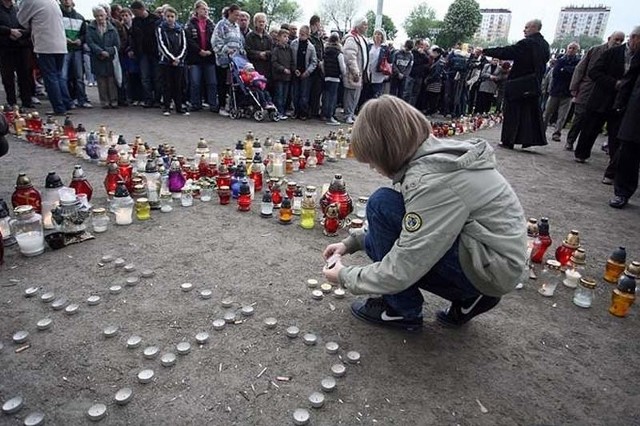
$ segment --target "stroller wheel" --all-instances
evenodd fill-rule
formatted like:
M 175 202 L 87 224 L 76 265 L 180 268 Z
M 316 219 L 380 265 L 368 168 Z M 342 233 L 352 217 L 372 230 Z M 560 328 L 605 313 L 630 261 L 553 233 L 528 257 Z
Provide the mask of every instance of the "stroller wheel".
M 232 109 L 230 112 L 230 117 L 233 119 L 237 119 L 241 118 L 242 114 L 240 110 L 238 109 Z
M 256 110 L 253 115 L 253 116 L 255 120 L 260 122 L 264 120 L 265 116 L 265 114 L 263 110 Z
M 280 116 L 277 111 L 270 111 L 269 113 L 269 117 L 273 122 L 277 122 L 280 121 Z

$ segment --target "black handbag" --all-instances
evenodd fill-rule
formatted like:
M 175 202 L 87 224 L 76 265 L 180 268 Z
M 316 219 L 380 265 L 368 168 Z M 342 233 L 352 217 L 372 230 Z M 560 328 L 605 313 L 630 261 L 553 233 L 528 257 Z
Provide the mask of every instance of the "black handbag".
M 537 74 L 533 73 L 506 81 L 504 89 L 504 95 L 506 100 L 516 100 L 534 98 L 541 96 L 541 89 Z

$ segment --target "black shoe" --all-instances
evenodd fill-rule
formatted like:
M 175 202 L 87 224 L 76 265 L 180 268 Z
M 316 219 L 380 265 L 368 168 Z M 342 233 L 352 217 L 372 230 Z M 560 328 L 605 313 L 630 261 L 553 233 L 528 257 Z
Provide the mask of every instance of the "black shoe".
M 445 311 L 439 311 L 436 316 L 438 321 L 442 324 L 449 327 L 459 327 L 465 324 L 473 318 L 492 309 L 499 303 L 501 299 L 497 297 L 492 297 L 484 295 L 481 295 L 476 298 L 463 301 L 458 301 L 452 302 L 451 306 Z
M 609 206 L 613 207 L 614 208 L 621 209 L 626 206 L 628 202 L 628 198 L 621 196 L 616 195 L 611 199 L 609 201 Z
M 352 314 L 357 318 L 370 323 L 395 328 L 403 329 L 407 331 L 417 331 L 421 329 L 423 322 L 422 317 L 411 319 L 399 315 L 386 303 L 382 297 L 377 298 L 371 298 L 364 300 L 356 300 L 351 306 Z

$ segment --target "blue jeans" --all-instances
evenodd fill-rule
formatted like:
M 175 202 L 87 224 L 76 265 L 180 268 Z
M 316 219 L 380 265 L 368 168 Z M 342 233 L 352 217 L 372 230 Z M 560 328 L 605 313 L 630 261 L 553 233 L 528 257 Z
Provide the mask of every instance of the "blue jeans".
M 290 85 L 290 81 L 275 81 L 274 85 L 275 89 L 274 102 L 280 115 L 285 115 L 286 111 L 286 101 L 289 93 Z
M 189 66 L 190 88 L 190 102 L 193 108 L 198 109 L 202 108 L 202 94 L 201 90 L 203 77 L 205 82 L 204 86 L 207 102 L 211 110 L 218 110 L 217 87 L 217 82 L 215 64 L 198 64 Z
M 72 69 L 72 73 L 75 81 L 76 99 L 79 106 L 89 101 L 88 100 L 85 89 L 84 76 L 84 65 L 83 50 L 78 50 L 76 51 L 71 51 L 65 55 L 63 68 L 61 73 L 61 77 L 65 85 L 67 85 L 70 68 Z
M 457 239 L 452 246 L 438 262 L 421 278 L 408 288 L 397 294 L 383 296 L 387 304 L 400 315 L 406 318 L 418 318 L 422 316 L 422 307 L 424 300 L 420 288 L 450 301 L 460 301 L 476 297 L 480 295 L 479 291 L 474 287 L 465 275 L 459 262 L 458 249 L 459 243 Z M 390 188 L 379 188 L 369 197 L 366 214 L 368 223 L 368 229 L 365 239 L 365 247 L 367 255 L 375 262 L 380 261 L 391 249 L 400 236 L 405 212 L 404 200 L 402 194 Z
M 50 102 L 55 113 L 64 113 L 72 107 L 72 101 L 69 94 L 67 84 L 62 78 L 62 70 L 65 59 L 65 54 L 37 54 L 37 58 L 40 70 L 43 78 L 46 91 Z
M 142 55 L 139 59 L 139 63 L 142 81 L 144 102 L 148 105 L 160 102 L 161 92 L 160 76 L 158 59 L 147 55 Z
M 406 77 L 403 99 L 408 103 L 415 107 L 417 103 L 419 93 L 422 85 L 423 79 L 419 78 Z
M 324 119 L 330 120 L 334 115 L 337 104 L 337 99 L 339 84 L 341 83 L 330 81 L 325 81 L 325 84 L 323 100 L 323 111 L 322 111 Z
M 299 117 L 307 117 L 308 115 L 309 104 L 310 84 L 310 77 L 306 78 L 294 78 L 292 90 L 293 92 L 292 96 L 295 114 Z

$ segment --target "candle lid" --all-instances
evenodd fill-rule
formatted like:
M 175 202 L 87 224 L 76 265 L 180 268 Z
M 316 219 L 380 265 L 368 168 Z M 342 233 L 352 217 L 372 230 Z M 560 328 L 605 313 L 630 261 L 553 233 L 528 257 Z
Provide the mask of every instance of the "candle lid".
M 575 250 L 570 258 L 570 261 L 576 265 L 585 265 L 586 263 L 586 254 L 584 248 L 580 247 Z
M 619 283 L 618 281 L 617 289 L 625 293 L 634 294 L 636 290 L 636 280 L 632 277 L 624 273 L 620 278 Z
M 548 259 L 546 262 L 546 264 L 549 269 L 556 270 L 560 270 L 561 266 L 560 262 L 554 259 Z
M 567 236 L 565 240 L 563 240 L 563 245 L 568 246 L 566 247 L 577 249 L 580 245 L 579 231 L 575 230 L 571 230 L 569 234 Z
M 625 274 L 631 277 L 638 279 L 640 278 L 640 262 L 636 261 L 632 261 L 627 267 L 625 271 Z
M 580 280 L 580 285 L 588 289 L 595 289 L 596 287 L 596 282 L 594 279 L 586 277 L 582 277 Z

